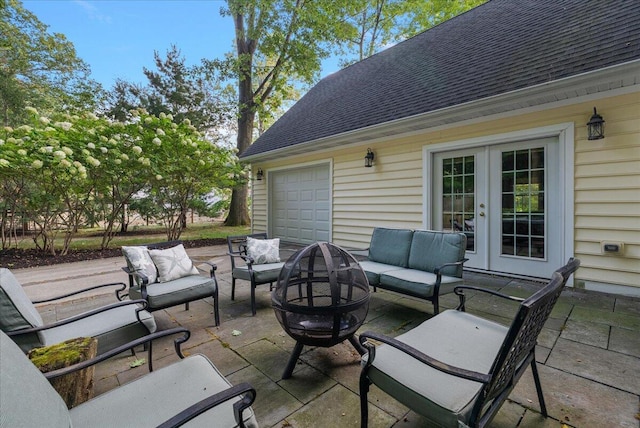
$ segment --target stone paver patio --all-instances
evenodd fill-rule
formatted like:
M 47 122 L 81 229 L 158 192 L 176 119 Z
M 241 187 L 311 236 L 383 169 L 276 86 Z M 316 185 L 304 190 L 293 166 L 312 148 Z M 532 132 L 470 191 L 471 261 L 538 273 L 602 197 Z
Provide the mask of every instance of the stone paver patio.
M 160 329 L 182 326 L 191 330 L 192 336 L 182 349 L 187 353 L 204 353 L 232 383 L 249 382 L 257 389 L 257 398 L 253 407 L 261 427 L 359 427 L 359 407 L 358 384 L 360 357 L 348 342 L 329 348 L 305 347 L 291 379 L 280 380 L 294 344 L 278 323 L 271 307 L 268 284 L 257 288 L 258 314 L 251 317 L 248 282 L 238 281 L 235 302 L 230 300 L 230 265 L 223 246 L 188 250 L 194 260 L 211 260 L 217 263 L 220 294 L 221 326 L 213 327 L 212 303 L 207 299 L 192 303 L 189 312 L 181 306 L 154 313 Z M 524 375 L 493 422 L 493 427 L 638 427 L 640 395 L 640 299 L 567 289 L 563 293 L 540 337 L 537 352 L 541 380 L 550 417 L 545 420 L 540 414 L 532 376 L 528 373 Z M 32 298 L 58 294 L 51 291 L 55 288 L 76 287 L 110 281 L 127 281 L 120 269 L 122 258 L 13 271 Z M 372 330 L 394 336 L 408 330 L 432 316 L 432 304 L 383 291 L 372 294 L 368 316 L 362 330 Z M 370 395 L 370 427 L 424 427 L 424 420 L 373 386 Z M 134 357 L 126 353 L 95 367 L 95 394 L 100 394 L 146 373 L 147 365 L 131 368 Z M 522 297 L 528 296 L 541 285 L 536 282 L 465 272 L 465 283 L 484 286 Z M 112 295 L 97 294 L 90 297 L 39 307 L 46 323 L 115 300 Z M 507 324 L 517 308 L 514 304 L 483 295 L 474 295 L 468 300 L 467 311 Z M 159 368 L 178 360 L 169 338 L 154 345 L 154 367 Z M 443 309 L 456 307 L 457 299 L 452 294 L 440 299 Z

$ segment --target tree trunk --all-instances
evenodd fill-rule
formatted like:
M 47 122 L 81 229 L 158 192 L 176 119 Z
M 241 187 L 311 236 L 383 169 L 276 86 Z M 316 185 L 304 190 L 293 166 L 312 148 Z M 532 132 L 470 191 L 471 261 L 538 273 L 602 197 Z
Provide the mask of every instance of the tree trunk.
M 56 345 L 32 349 L 28 355 L 32 362 L 44 373 L 69 366 L 95 357 L 97 353 L 97 338 L 75 338 Z M 93 383 L 94 365 L 85 369 L 53 379 L 50 382 L 66 403 L 69 409 L 93 397 Z
M 255 114 L 255 103 L 252 80 L 253 69 L 252 64 L 255 47 L 255 41 L 245 37 L 244 18 L 243 14 L 236 14 L 235 19 L 236 43 L 239 65 L 238 85 L 239 109 L 237 143 L 238 154 L 242 153 L 250 146 L 252 142 Z M 225 221 L 225 226 L 238 226 L 251 224 L 248 212 L 248 183 L 243 183 L 235 187 L 232 191 L 229 213 Z

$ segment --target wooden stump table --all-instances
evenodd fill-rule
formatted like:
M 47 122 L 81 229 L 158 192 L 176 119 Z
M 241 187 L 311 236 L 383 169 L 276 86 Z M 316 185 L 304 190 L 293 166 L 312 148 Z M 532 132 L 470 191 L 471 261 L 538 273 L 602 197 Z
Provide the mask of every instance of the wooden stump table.
M 54 345 L 32 349 L 28 355 L 29 359 L 44 373 L 63 368 L 92 358 L 97 355 L 97 338 L 76 338 Z M 50 380 L 51 384 L 63 399 L 69 409 L 93 397 L 93 382 L 94 366 Z

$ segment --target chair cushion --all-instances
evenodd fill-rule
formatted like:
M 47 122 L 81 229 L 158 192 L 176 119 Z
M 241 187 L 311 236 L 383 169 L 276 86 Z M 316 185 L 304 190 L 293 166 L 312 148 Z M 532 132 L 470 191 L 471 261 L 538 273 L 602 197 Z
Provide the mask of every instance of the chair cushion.
M 366 260 L 359 262 L 360 266 L 364 270 L 370 285 L 374 286 L 380 283 L 380 274 L 384 272 L 395 270 L 404 269 L 401 267 Z
M 415 231 L 412 238 L 410 255 L 408 261 L 408 267 L 429 272 L 433 272 L 438 267 L 446 263 L 461 261 L 464 257 L 466 249 L 466 236 L 462 233 L 451 233 L 435 231 Z M 441 273 L 444 275 L 462 277 L 462 266 L 457 267 L 446 267 Z
M 274 263 L 258 265 L 252 265 L 255 283 L 260 284 L 276 281 L 285 262 L 281 262 L 279 263 Z M 234 278 L 251 281 L 251 277 L 248 268 L 244 266 L 234 268 L 232 274 Z
M 160 284 L 153 284 L 147 288 L 147 301 L 150 309 L 155 310 L 180 304 L 207 297 L 212 297 L 216 289 L 216 283 L 213 278 L 197 275 L 190 275 Z M 139 287 L 134 286 L 129 289 L 129 297 L 133 300 L 142 298 L 141 292 Z
M 157 282 L 158 275 L 156 266 L 155 265 L 149 254 L 149 250 L 143 246 L 123 246 L 121 249 L 128 267 L 131 272 L 140 272 L 148 278 L 148 282 L 151 283 Z M 134 275 L 135 280 L 139 283 L 139 276 Z
M 125 426 L 156 426 L 172 417 L 193 404 L 207 397 L 232 386 L 210 361 L 202 355 L 194 355 L 148 374 L 134 381 L 100 395 L 69 410 L 74 426 L 108 427 Z M 233 409 L 233 402 L 238 400 L 232 399 L 208 411 L 183 426 L 229 427 L 236 426 Z M 244 413 L 245 424 L 251 427 L 258 427 L 251 409 L 247 409 Z
M 112 309 L 62 326 L 42 331 L 43 345 L 46 346 L 55 344 L 78 337 L 94 337 L 98 339 L 98 354 L 102 353 L 135 339 L 155 331 L 157 327 L 153 316 L 147 311 L 140 312 L 140 318 L 143 322 L 144 326 L 137 321 L 135 311 L 139 306 L 131 304 Z
M 428 298 L 433 296 L 433 286 L 435 285 L 437 278 L 436 274 L 415 269 L 397 269 L 386 271 L 380 274 L 379 286 L 386 289 L 412 295 L 416 297 Z M 461 283 L 462 279 L 457 277 L 441 276 L 441 283 L 439 291 L 439 295 L 453 292 L 453 288 Z
M 33 304 L 26 294 L 23 288 L 11 271 L 5 268 L 0 268 L 0 326 L 3 331 L 11 331 L 25 328 L 38 327 L 43 325 L 43 320 Z
M 71 422 L 66 404 L 46 379 L 22 351 L 4 332 L 0 332 L 0 426 L 5 427 L 36 427 L 41 426 L 67 428 L 71 426 Z
M 482 384 L 449 375 L 421 363 L 389 345 L 382 345 L 376 348 L 376 355 L 368 376 L 377 386 L 420 414 L 436 425 L 458 427 L 458 421 L 466 422 Z M 401 341 L 438 360 L 454 366 L 482 373 L 488 373 L 497 355 L 508 330 L 505 326 L 466 313 L 448 309 L 406 333 L 396 337 Z
M 182 243 L 178 245 L 167 249 L 155 249 L 149 250 L 149 254 L 158 271 L 158 281 L 163 283 L 187 276 L 196 275 L 199 273 L 188 256 Z
M 400 267 L 407 267 L 408 263 L 409 253 L 411 246 L 413 231 L 405 229 L 397 229 L 375 228 L 373 231 L 370 244 L 368 260 Z
M 278 263 L 281 261 L 279 251 L 280 238 L 270 239 L 256 239 L 248 236 L 246 239 L 247 249 L 247 256 L 251 257 L 254 260 L 253 265 L 262 264 Z
M 26 294 L 22 286 L 10 270 L 5 268 L 0 268 L 0 329 L 6 332 L 35 327 L 39 327 L 44 325 L 42 318 L 31 301 Z M 35 347 L 44 345 L 42 333 L 38 332 L 39 333 L 27 334 L 14 337 L 15 342 L 26 352 Z

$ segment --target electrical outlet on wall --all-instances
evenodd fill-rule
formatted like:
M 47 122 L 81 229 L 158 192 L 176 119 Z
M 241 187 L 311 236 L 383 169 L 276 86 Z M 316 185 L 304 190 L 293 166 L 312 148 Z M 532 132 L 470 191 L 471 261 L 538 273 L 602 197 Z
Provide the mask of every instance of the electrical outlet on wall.
M 601 250 L 602 254 L 619 255 L 623 254 L 624 250 L 624 243 L 620 242 L 602 241 L 601 244 Z

